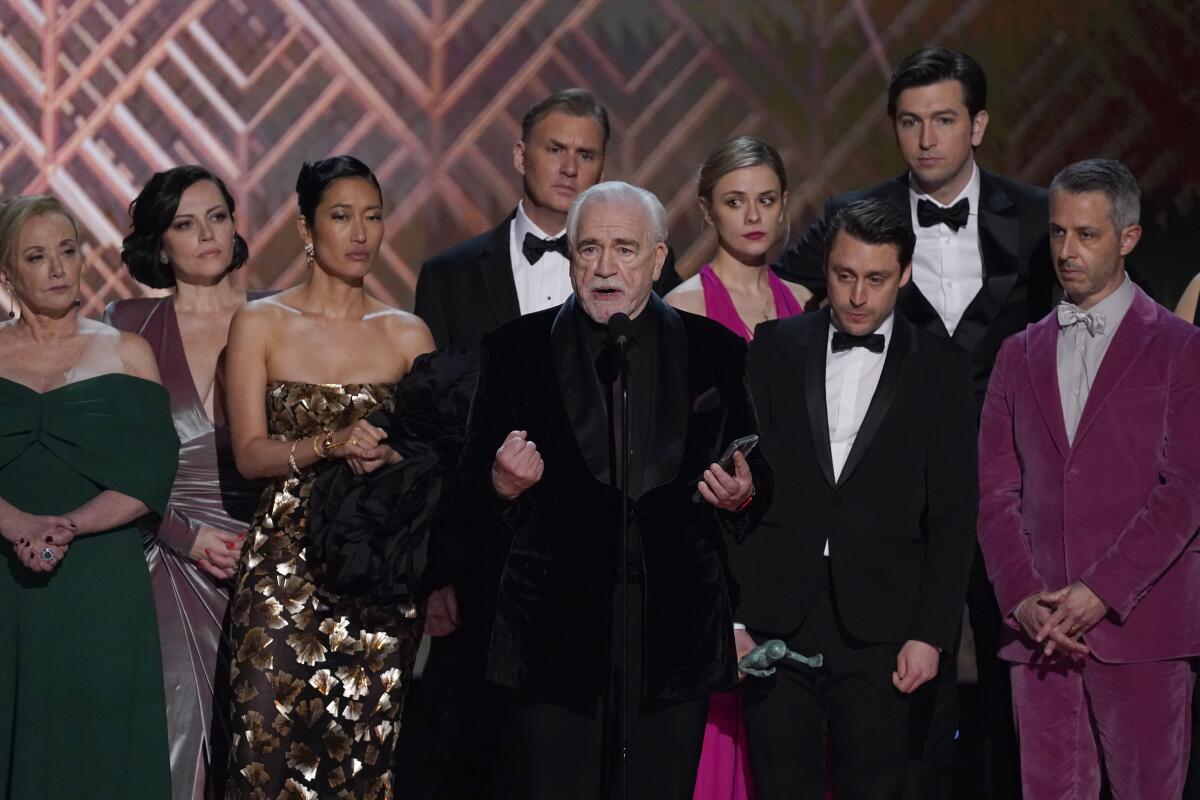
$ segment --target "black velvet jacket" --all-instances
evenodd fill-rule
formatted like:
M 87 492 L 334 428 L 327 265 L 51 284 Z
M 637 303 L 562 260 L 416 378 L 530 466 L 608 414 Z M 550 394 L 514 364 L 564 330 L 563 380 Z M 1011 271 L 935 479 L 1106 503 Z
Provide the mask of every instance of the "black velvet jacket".
M 614 520 L 620 494 L 609 485 L 607 426 L 592 358 L 572 317 L 576 312 L 573 296 L 562 307 L 528 315 L 505 325 L 483 338 L 479 381 L 468 424 L 466 447 L 460 469 L 460 502 L 490 509 L 495 526 L 485 526 L 478 535 L 511 535 L 511 547 L 501 576 L 487 675 L 496 682 L 526 691 L 578 696 L 599 696 L 606 682 L 617 550 Z M 696 481 L 731 439 L 756 432 L 757 423 L 745 379 L 745 344 L 714 321 L 674 310 L 653 295 L 646 311 L 659 317 L 656 383 L 642 493 L 631 501 L 631 513 L 641 538 L 644 581 L 643 654 L 646 698 L 679 699 L 702 696 L 732 685 L 736 674 L 725 538 L 744 539 L 770 504 L 774 479 L 765 459 L 756 451 L 749 459 L 757 494 L 745 511 L 732 515 L 691 501 Z M 494 493 L 490 472 L 497 449 L 512 430 L 526 430 L 546 462 L 543 479 L 510 505 Z

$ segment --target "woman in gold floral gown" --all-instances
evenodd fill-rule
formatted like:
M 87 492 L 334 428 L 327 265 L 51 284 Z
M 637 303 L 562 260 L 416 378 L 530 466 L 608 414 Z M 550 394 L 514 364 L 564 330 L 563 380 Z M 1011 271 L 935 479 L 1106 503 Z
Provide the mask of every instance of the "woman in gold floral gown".
M 374 410 L 392 406 L 396 384 L 434 344 L 422 321 L 371 298 L 362 288 L 383 237 L 382 197 L 376 178 L 364 164 L 346 155 L 304 165 L 298 180 L 299 226 L 309 269 L 303 284 L 244 306 L 233 318 L 227 357 L 231 433 L 238 469 L 246 478 L 270 478 L 244 549 L 232 596 L 232 742 L 227 798 L 382 799 L 394 796 L 390 767 L 404 694 L 424 623 L 412 603 L 379 604 L 361 595 L 340 595 L 323 586 L 322 567 L 306 560 L 307 501 L 322 464 L 341 458 L 360 476 L 399 461 L 401 456 L 383 441 L 388 433 L 363 419 Z

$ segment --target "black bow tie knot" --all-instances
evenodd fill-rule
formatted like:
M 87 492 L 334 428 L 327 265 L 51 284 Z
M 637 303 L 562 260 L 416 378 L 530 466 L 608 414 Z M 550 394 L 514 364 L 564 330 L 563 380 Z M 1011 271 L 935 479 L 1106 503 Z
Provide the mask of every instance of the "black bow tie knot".
M 970 208 L 969 199 L 963 198 L 952 206 L 946 207 L 941 206 L 928 199 L 919 199 L 917 207 L 917 217 L 920 227 L 931 227 L 940 223 L 944 223 L 956 232 L 967 224 Z
M 554 239 L 542 239 L 531 233 L 526 233 L 522 246 L 522 252 L 527 261 L 531 264 L 536 264 L 546 252 L 557 252 L 565 258 L 569 258 L 566 236 L 565 234 Z
M 861 335 L 855 335 L 839 331 L 834 331 L 832 338 L 831 348 L 834 353 L 844 352 L 856 347 L 862 347 L 874 353 L 879 354 L 883 353 L 885 345 L 885 338 L 883 334 L 877 333 Z

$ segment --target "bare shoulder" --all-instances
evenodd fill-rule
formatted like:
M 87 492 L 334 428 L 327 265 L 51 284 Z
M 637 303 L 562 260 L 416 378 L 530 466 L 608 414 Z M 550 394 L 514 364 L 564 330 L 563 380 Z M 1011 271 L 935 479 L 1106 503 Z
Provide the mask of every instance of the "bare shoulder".
M 801 306 L 807 306 L 814 296 L 812 292 L 807 288 L 800 284 L 792 282 L 787 280 L 781 279 L 784 284 Z
M 1200 273 L 1194 276 L 1185 289 L 1178 304 L 1175 309 L 1176 315 L 1191 323 L 1195 318 L 1198 299 L 1200 299 Z
M 150 344 L 141 335 L 120 331 L 117 343 L 117 353 L 126 373 L 130 375 L 157 383 L 162 383 L 156 359 Z
M 253 300 L 249 300 L 238 308 L 232 317 L 229 336 L 231 340 L 236 336 L 240 338 L 270 335 L 270 331 L 286 317 L 299 314 L 298 310 L 292 308 L 279 299 L 281 295 L 272 295 Z
M 433 337 L 426 323 L 415 314 L 378 303 L 378 307 L 365 316 L 364 321 L 379 327 L 383 333 L 385 339 L 400 352 L 404 354 L 409 362 L 418 356 L 434 349 Z
M 675 308 L 700 315 L 705 315 L 705 302 L 703 286 L 699 275 L 694 275 L 681 283 L 669 292 L 664 298 L 667 303 Z

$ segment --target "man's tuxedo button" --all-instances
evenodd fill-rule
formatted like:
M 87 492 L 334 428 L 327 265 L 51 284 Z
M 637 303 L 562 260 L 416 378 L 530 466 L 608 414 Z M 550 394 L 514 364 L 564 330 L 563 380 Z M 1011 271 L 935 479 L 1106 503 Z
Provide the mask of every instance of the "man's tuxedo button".
M 841 508 L 843 501 L 841 495 L 835 495 L 831 501 L 832 506 L 836 508 Z

